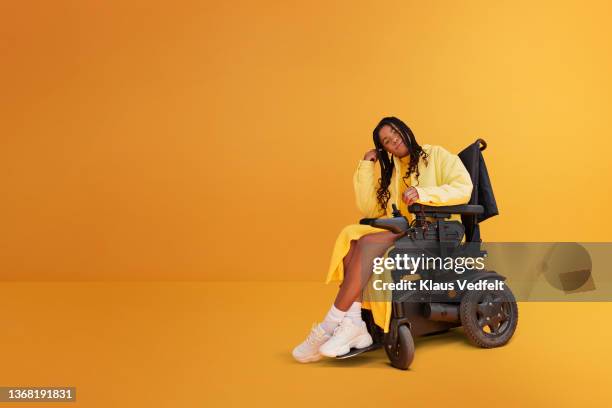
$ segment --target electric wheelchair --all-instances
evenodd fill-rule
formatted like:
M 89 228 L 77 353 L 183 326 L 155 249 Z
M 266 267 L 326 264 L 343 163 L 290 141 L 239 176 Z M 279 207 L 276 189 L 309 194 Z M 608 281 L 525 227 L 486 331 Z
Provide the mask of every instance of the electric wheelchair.
M 518 320 L 518 306 L 508 285 L 488 283 L 505 282 L 505 277 L 484 268 L 465 270 L 461 273 L 436 266 L 422 266 L 409 274 L 404 271 L 396 269 L 391 270 L 392 282 L 428 280 L 437 284 L 435 288 L 411 290 L 392 290 L 392 313 L 387 334 L 375 324 L 370 310 L 362 309 L 362 316 L 374 341 L 371 347 L 353 350 L 337 358 L 343 359 L 383 347 L 393 367 L 406 370 L 411 364 L 415 355 L 414 337 L 443 333 L 452 328 L 462 326 L 465 334 L 472 344 L 486 349 L 505 345 L 514 334 Z M 405 256 L 418 257 L 424 255 L 447 259 L 486 258 L 486 251 L 482 249 L 478 223 L 492 215 L 497 215 L 497 210 L 481 153 L 487 146 L 481 138 L 459 154 L 472 178 L 474 188 L 470 202 L 466 205 L 444 206 L 428 206 L 415 203 L 406 209 L 415 216 L 411 224 L 394 204 L 393 218 L 364 218 L 359 223 L 404 234 L 395 244 L 386 257 Z M 485 282 L 496 289 L 468 290 L 466 283 Z M 493 211 L 489 207 L 478 204 L 479 199 L 491 203 L 492 197 Z M 460 214 L 463 222 L 448 220 L 453 214 Z M 447 284 L 458 280 L 464 281 L 464 287 Z M 479 184 L 488 191 L 479 191 Z M 486 208 L 490 213 L 483 216 Z

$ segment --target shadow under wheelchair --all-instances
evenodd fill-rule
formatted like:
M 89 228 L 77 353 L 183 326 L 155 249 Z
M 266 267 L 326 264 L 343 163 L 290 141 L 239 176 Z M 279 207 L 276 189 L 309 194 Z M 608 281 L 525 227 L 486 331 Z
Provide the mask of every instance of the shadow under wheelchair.
M 385 353 L 382 349 L 374 350 L 364 353 L 357 358 L 340 359 L 328 358 L 324 358 L 315 364 L 319 367 L 332 368 L 348 368 L 352 367 L 375 368 L 388 367 L 389 363 Z
M 431 347 L 438 347 L 443 344 L 459 344 L 467 349 L 471 349 L 474 348 L 463 332 L 463 328 L 460 327 L 449 329 L 443 332 L 428 334 L 414 339 L 415 347 L 417 346 L 421 349 Z
M 375 368 L 386 367 L 392 367 L 383 348 L 380 347 L 375 350 L 359 354 L 358 358 L 332 359 L 324 359 L 316 363 L 318 366 L 339 368 L 352 367 Z M 473 349 L 474 347 L 466 337 L 461 327 L 457 327 L 442 332 L 425 335 L 414 339 L 415 346 L 422 350 L 430 348 L 434 349 L 439 348 L 444 345 L 459 345 L 463 348 L 468 349 Z

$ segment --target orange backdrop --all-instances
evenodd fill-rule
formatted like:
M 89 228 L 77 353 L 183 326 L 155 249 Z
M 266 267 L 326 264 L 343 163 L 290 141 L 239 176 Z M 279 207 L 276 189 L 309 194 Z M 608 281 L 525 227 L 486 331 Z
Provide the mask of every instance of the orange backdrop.
M 371 131 L 381 117 L 394 114 L 409 123 L 421 143 L 440 144 L 455 153 L 479 136 L 490 142 L 486 155 L 502 215 L 483 224 L 484 239 L 499 241 L 610 241 L 611 233 L 610 151 L 612 84 L 610 2 L 406 2 L 339 2 L 311 1 L 298 4 L 276 1 L 202 2 L 65 2 L 3 2 L 0 11 L 1 136 L 0 265 L 3 280 L 139 280 L 143 279 L 248 280 L 323 280 L 337 231 L 360 218 L 354 204 L 351 177 L 358 160 L 371 145 Z

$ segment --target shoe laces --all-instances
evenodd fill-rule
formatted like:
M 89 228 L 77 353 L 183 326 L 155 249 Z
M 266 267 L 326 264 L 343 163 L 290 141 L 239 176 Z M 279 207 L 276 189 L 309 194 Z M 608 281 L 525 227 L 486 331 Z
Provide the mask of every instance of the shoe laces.
M 320 333 L 317 329 L 314 325 L 311 331 L 306 340 L 307 343 L 312 345 L 316 345 L 317 342 L 321 340 L 324 334 Z
M 333 334 L 333 336 L 337 336 L 341 335 L 345 332 L 349 330 L 349 326 L 351 326 L 347 323 L 342 322 L 342 323 L 335 328 Z

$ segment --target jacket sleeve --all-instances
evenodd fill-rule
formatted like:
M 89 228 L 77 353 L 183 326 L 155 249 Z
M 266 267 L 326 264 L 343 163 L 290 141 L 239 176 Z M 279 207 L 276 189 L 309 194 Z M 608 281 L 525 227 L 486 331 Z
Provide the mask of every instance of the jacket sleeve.
M 357 207 L 364 217 L 380 217 L 384 215 L 378 204 L 376 190 L 377 192 L 378 184 L 375 174 L 375 162 L 364 160 L 360 160 L 353 177 L 353 182 Z
M 419 196 L 418 202 L 422 204 L 436 206 L 466 204 L 470 200 L 473 187 L 470 175 L 458 156 L 451 153 L 441 147 L 437 146 L 433 152 L 432 159 L 435 165 L 436 177 L 440 182 L 439 186 L 423 187 L 415 186 Z

